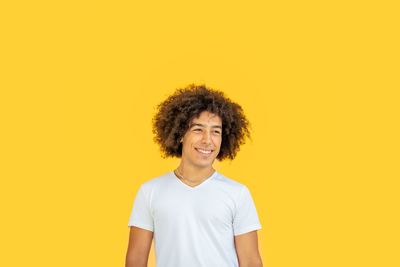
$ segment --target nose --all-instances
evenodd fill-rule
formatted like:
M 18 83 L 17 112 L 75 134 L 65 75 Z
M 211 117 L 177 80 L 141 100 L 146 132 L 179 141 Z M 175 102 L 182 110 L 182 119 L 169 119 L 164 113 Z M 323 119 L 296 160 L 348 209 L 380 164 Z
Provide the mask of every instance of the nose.
M 210 132 L 208 131 L 204 131 L 202 138 L 202 142 L 206 144 L 209 144 L 211 141 Z

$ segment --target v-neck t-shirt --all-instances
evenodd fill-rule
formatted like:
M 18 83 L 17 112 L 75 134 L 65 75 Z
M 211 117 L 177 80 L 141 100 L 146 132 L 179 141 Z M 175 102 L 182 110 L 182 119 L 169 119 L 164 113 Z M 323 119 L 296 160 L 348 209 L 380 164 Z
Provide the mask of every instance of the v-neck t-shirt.
M 226 177 L 220 173 L 216 171 L 201 183 L 193 187 L 184 183 L 171 171 L 142 184 L 137 192 L 129 220 L 128 226 L 135 226 L 153 232 L 157 267 L 238 267 L 239 265 L 234 243 L 234 236 L 261 229 L 261 226 L 255 205 L 249 190 L 245 185 Z

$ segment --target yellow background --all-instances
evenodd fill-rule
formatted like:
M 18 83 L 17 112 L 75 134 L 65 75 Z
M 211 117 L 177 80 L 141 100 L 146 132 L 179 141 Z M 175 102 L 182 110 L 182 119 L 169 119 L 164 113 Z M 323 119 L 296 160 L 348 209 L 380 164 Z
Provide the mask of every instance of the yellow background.
M 127 225 L 135 194 L 140 184 L 177 166 L 177 159 L 163 160 L 152 140 L 151 121 L 156 105 L 177 88 L 192 83 L 202 83 L 223 91 L 233 100 L 241 104 L 252 124 L 253 140 L 244 145 L 234 162 L 215 163 L 218 170 L 249 187 L 255 201 L 263 228 L 258 235 L 264 267 L 399 266 L 399 158 L 399 7 L 391 1 L 145 1 L 9 1 L 0 3 L 1 48 L 0 52 L 1 184 L 0 267 L 21 266 L 124 266 L 129 230 Z M 154 252 L 152 248 L 148 266 L 154 266 Z

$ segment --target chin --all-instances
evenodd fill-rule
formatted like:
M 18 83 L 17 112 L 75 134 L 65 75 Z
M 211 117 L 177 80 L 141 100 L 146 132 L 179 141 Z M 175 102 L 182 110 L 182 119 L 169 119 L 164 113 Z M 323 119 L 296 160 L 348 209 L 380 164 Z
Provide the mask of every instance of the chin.
M 212 161 L 206 162 L 201 162 L 200 164 L 200 161 L 198 165 L 204 167 L 209 167 L 213 165 L 214 161 L 214 158 Z
M 202 161 L 193 161 L 194 165 L 200 168 L 204 168 L 212 166 L 212 165 L 214 161 L 214 160 L 210 161 L 206 161 L 208 162 Z

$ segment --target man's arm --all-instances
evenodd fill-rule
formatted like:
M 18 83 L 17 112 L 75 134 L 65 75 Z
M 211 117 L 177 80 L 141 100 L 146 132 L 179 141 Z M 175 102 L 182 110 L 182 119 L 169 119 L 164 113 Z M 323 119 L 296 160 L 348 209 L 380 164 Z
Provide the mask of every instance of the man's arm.
M 125 267 L 147 267 L 148 259 L 149 254 L 153 237 L 153 232 L 133 226 L 131 226 L 130 231 L 129 242 L 126 257 Z
M 261 267 L 263 266 L 262 262 L 261 257 L 258 250 L 258 242 L 257 231 L 252 231 L 247 233 L 235 236 L 235 245 L 240 267 Z

